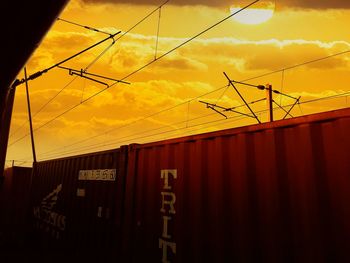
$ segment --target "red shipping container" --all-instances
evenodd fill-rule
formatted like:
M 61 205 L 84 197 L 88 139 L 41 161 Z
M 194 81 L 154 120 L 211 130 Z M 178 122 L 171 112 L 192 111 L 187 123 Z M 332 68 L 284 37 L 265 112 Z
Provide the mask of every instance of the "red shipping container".
M 110 253 L 116 253 L 120 243 L 121 221 L 123 212 L 126 166 L 127 161 L 126 146 L 119 149 L 41 162 L 37 163 L 33 179 L 33 189 L 32 200 L 34 225 L 39 236 L 40 246 L 49 250 L 55 250 L 76 255 L 78 260 L 85 260 L 94 255 L 105 257 Z
M 350 110 L 346 109 L 269 123 L 238 128 L 143 145 L 133 145 L 129 147 L 128 170 L 126 193 L 124 240 L 124 262 L 320 262 L 350 262 L 350 190 L 350 164 L 349 160 L 350 138 Z

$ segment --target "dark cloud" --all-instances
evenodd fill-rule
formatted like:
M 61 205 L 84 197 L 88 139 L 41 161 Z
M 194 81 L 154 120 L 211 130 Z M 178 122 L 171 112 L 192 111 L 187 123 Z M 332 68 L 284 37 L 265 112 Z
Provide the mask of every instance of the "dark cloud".
M 280 7 L 300 8 L 323 9 L 345 9 L 350 8 L 350 0 L 290 0 L 272 1 L 270 2 L 275 2 Z M 218 7 L 223 6 L 230 6 L 236 2 L 246 4 L 254 1 L 252 0 L 170 0 L 169 5 L 193 5 L 216 6 Z M 166 1 L 164 0 L 102 0 L 83 0 L 84 2 L 91 3 L 107 3 L 124 4 L 147 5 L 159 5 Z
M 177 5 L 181 6 L 186 5 L 195 5 L 214 6 L 227 6 L 232 5 L 232 0 L 219 0 L 215 1 L 211 0 L 170 0 L 168 4 L 171 5 Z M 146 5 L 154 5 L 156 6 L 160 5 L 166 1 L 164 0 L 83 0 L 84 2 L 91 3 L 106 3 L 125 4 Z
M 282 0 L 284 1 L 280 1 L 282 6 L 301 8 L 324 9 L 345 9 L 350 8 L 350 1 L 348 0 L 297 0 Z

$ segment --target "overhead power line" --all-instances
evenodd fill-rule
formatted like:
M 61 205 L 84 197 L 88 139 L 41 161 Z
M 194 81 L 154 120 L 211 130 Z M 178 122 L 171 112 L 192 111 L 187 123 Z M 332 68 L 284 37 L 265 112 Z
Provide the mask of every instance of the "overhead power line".
M 326 56 L 311 60 L 296 64 L 286 67 L 276 70 L 266 73 L 250 78 L 242 80 L 242 82 L 248 81 L 263 77 L 271 75 L 277 73 L 282 72 L 296 68 L 310 64 L 318 62 L 331 58 L 349 53 L 350 53 L 350 49 L 340 52 L 336 53 Z
M 295 68 L 320 61 L 326 59 L 337 56 L 345 54 L 350 52 L 350 50 L 346 50 L 348 51 L 345 51 L 333 54 L 328 56 L 313 60 L 307 61 L 303 63 L 302 63 L 287 67 L 267 73 L 257 76 L 247 79 L 241 81 L 247 81 L 270 75 L 276 73 L 283 71 L 289 70 Z M 226 85 L 225 87 L 217 89 L 209 93 L 212 93 L 224 88 L 228 87 Z M 88 141 L 88 140 L 92 138 L 90 137 L 90 138 L 83 140 L 84 141 Z M 98 135 L 92 137 L 93 138 L 100 136 L 102 135 Z M 82 141 L 81 141 L 77 143 L 73 143 L 75 144 L 73 145 L 81 143 Z M 307 103 L 305 102 L 301 102 L 300 104 Z M 336 95 L 339 96 L 341 95 Z M 185 103 L 187 103 L 186 101 Z M 184 104 L 183 102 L 182 104 Z
M 221 122 L 226 123 L 231 120 L 242 120 L 248 118 L 248 117 L 240 115 L 235 116 L 231 116 L 226 119 L 222 119 L 211 121 L 203 122 L 196 124 L 164 131 L 159 131 L 165 128 L 182 124 L 187 122 L 188 120 L 178 122 L 165 125 L 164 126 L 136 133 L 118 138 L 112 142 L 108 140 L 108 144 L 96 143 L 90 145 L 78 147 L 68 150 L 66 149 L 74 145 L 76 145 L 79 143 L 75 143 L 54 149 L 40 154 L 42 156 L 46 156 L 40 159 L 43 160 L 55 158 L 69 154 L 78 153 L 78 152 L 96 149 L 102 149 L 108 146 L 115 145 L 117 146 L 123 143 L 130 141 L 134 141 L 138 139 L 143 139 L 181 130 L 184 130 L 187 135 L 190 132 L 188 128 L 203 126 L 202 128 L 196 129 L 199 130 L 212 126 L 211 124 L 217 123 Z M 307 104 L 319 101 L 350 96 L 350 91 L 337 94 L 315 99 L 311 99 L 306 101 L 300 102 L 300 104 Z M 189 121 L 197 120 L 216 115 L 216 113 L 212 113 L 206 114 L 193 118 Z M 29 161 L 30 156 L 17 160 L 20 161 Z M 264 109 L 257 112 L 258 115 L 263 114 L 268 110 Z M 235 107 L 235 108 L 244 107 L 245 103 L 241 105 Z M 291 106 L 293 104 L 282 106 L 286 108 Z M 147 134 L 153 131 L 157 131 L 157 133 Z M 274 110 L 281 108 L 279 107 L 275 107 Z M 210 124 L 208 126 L 204 126 L 204 125 Z M 95 138 L 99 136 L 94 136 Z M 186 104 L 187 102 L 182 103 Z
M 201 119 L 216 115 L 216 113 L 211 113 L 209 114 L 205 114 L 194 118 L 164 125 L 164 126 L 151 129 L 144 131 L 137 132 L 133 134 L 124 136 L 113 140 L 112 143 L 109 139 L 109 145 L 115 145 L 129 141 L 131 141 L 145 137 L 139 136 L 135 137 L 136 135 L 140 135 L 147 134 L 154 131 L 158 131 L 163 129 L 167 127 L 176 126 Z M 101 143 L 95 143 L 85 146 L 76 147 L 72 148 L 71 147 L 82 143 L 90 140 L 95 142 L 97 138 L 108 134 L 108 132 L 93 136 L 78 142 L 51 150 L 41 153 L 41 155 L 50 156 L 55 156 L 59 153 L 65 152 L 66 154 L 77 152 L 84 150 L 88 150 L 98 148 L 101 146 Z M 300 103 L 301 104 L 307 104 L 319 101 L 322 101 L 330 99 L 337 98 L 345 97 L 350 95 L 350 91 L 320 98 L 308 100 Z M 116 131 L 141 121 L 142 120 L 138 120 L 126 125 L 113 129 Z M 285 108 L 292 107 L 296 103 L 288 105 L 275 107 L 274 110 L 283 108 L 285 112 Z M 265 98 L 249 102 L 249 104 L 253 104 L 267 99 Z M 235 109 L 247 106 L 245 105 L 245 103 L 231 108 Z M 257 114 L 262 114 L 268 110 L 257 111 Z M 238 114 L 242 116 L 241 112 L 232 111 Z M 245 118 L 252 118 L 252 116 L 247 116 L 246 114 Z M 226 120 L 232 119 L 232 117 L 227 117 Z M 189 102 L 187 101 L 181 104 L 186 104 Z M 226 109 L 223 111 L 230 111 L 230 109 Z M 191 125 L 187 126 L 186 124 L 186 128 L 191 127 Z M 103 147 L 107 146 L 103 143 Z M 109 133 L 113 131 L 110 129 Z M 142 119 L 146 121 L 146 118 Z
M 87 66 L 85 67 L 84 72 L 86 74 L 94 75 L 91 73 L 87 73 L 86 71 L 112 47 L 115 42 L 119 40 L 128 33 L 139 25 L 158 10 L 159 10 L 171 0 L 167 0 L 140 20 L 126 31 L 123 33 L 104 50 Z M 33 118 L 55 99 L 60 93 L 74 82 L 78 77 L 79 76 L 76 76 L 67 84 L 56 94 L 43 105 L 33 116 Z M 23 122 L 21 126 L 11 133 L 10 138 L 14 136 L 17 132 L 23 128 L 26 123 L 27 122 Z M 86 27 L 77 23 L 73 22 L 60 18 L 58 18 L 58 20 L 79 26 Z M 29 133 L 17 140 L 18 142 L 30 134 Z M 112 78 L 108 78 L 110 80 L 118 82 L 119 81 Z M 129 84 L 129 81 L 124 83 Z M 65 68 L 61 66 L 57 67 L 63 68 Z M 87 29 L 92 28 L 91 26 Z M 110 35 L 109 33 L 106 34 Z M 19 82 L 18 85 L 20 84 Z
M 212 114 L 206 114 L 190 119 L 188 119 L 177 122 L 167 124 L 161 127 L 156 128 L 144 131 L 140 131 L 130 135 L 126 135 L 117 139 L 118 144 L 119 143 L 127 138 L 137 135 L 140 135 L 154 131 L 157 131 L 163 129 L 164 127 L 168 127 L 175 126 L 183 124 L 201 119 L 215 115 L 216 114 L 210 113 Z M 224 109 L 227 111 L 231 111 L 242 115 L 246 115 L 239 112 L 233 110 L 236 109 L 241 108 L 245 106 L 245 104 L 241 104 L 241 105 L 236 106 L 229 109 Z M 77 147 L 70 150 L 79 150 L 84 149 L 87 147 L 96 146 L 100 145 L 100 143 L 96 143 L 85 147 Z M 61 147 L 59 148 L 42 153 L 43 154 L 47 155 L 48 153 L 57 152 L 57 150 L 61 150 L 62 148 Z M 263 100 L 266 100 L 266 98 L 258 100 L 257 100 L 250 102 L 249 103 L 249 104 L 253 104 L 259 102 Z M 66 149 L 79 143 L 74 143 L 63 147 Z M 97 136 L 94 136 L 92 139 L 90 136 L 89 140 L 96 139 L 97 137 L 101 137 L 102 135 L 101 134 Z M 124 125 L 123 128 L 124 128 L 131 125 L 136 123 L 138 121 L 135 121 L 128 125 Z M 119 127 L 115 129 L 112 130 L 114 131 L 120 130 L 123 127 Z M 183 103 L 183 105 L 187 104 L 191 101 L 187 101 Z M 113 131 L 111 130 L 112 131 L 106 132 L 103 135 L 105 135 Z M 245 116 L 252 117 L 248 115 L 247 115 Z M 84 140 L 83 142 L 87 141 L 88 140 Z M 116 139 L 113 140 L 116 141 Z M 206 102 L 201 102 L 204 103 Z
M 166 1 L 162 3 L 162 4 L 152 11 L 130 28 L 119 36 L 116 40 L 118 40 L 123 37 L 135 28 L 142 23 L 148 18 L 160 9 L 170 1 L 171 0 L 166 0 Z
M 330 55 L 315 59 L 306 61 L 304 62 L 289 66 L 285 67 L 259 75 L 245 79 L 244 79 L 239 82 L 245 82 L 257 79 L 263 77 L 271 75 L 277 73 L 286 71 L 303 66 L 314 63 L 334 57 L 335 57 L 350 53 L 350 50 L 347 50 L 339 52 Z M 227 89 L 229 85 L 224 85 L 226 86 L 221 87 L 209 92 L 203 94 L 189 101 L 191 101 L 216 92 L 223 89 Z M 161 111 L 153 114 L 149 116 L 147 116 L 139 120 L 140 121 L 146 119 L 163 112 L 169 110 L 170 110 L 175 107 L 168 108 Z M 79 144 L 81 143 L 100 136 L 102 135 L 96 135 L 94 136 L 93 136 L 73 144 L 74 145 Z M 15 141 L 8 146 L 9 147 L 28 136 L 30 134 L 29 133 Z M 179 104 L 175 106 L 179 106 L 189 102 L 185 102 Z M 305 103 L 299 101 L 298 103 L 299 105 Z M 313 100 L 317 102 L 318 99 Z M 68 147 L 72 145 L 68 145 L 67 147 Z M 337 97 L 337 95 L 334 96 Z M 109 131 L 106 132 L 109 133 Z M 323 99 L 322 97 L 321 100 Z
M 34 117 L 47 107 L 51 102 L 57 98 L 59 94 L 60 94 L 75 81 L 78 77 L 79 76 L 76 76 L 65 85 L 52 97 L 45 103 L 33 114 L 32 118 L 34 119 Z M 103 54 L 109 50 L 113 45 L 116 42 L 114 41 L 106 48 L 91 62 L 85 67 L 83 71 L 87 74 L 86 72 L 93 64 L 97 62 L 97 60 L 101 58 Z M 15 131 L 10 134 L 9 138 L 13 137 L 18 131 L 22 129 L 27 122 L 28 121 L 24 121 Z M 61 66 L 56 66 L 59 68 L 64 68 Z M 112 79 L 110 79 L 116 81 L 118 80 Z
M 123 77 L 120 81 L 123 81 L 137 73 L 161 59 L 190 42 L 207 32 L 213 28 L 221 24 L 235 15 L 243 11 L 261 0 L 256 0 L 226 17 L 214 24 L 198 33 L 167 52 L 151 61 L 143 66 L 132 72 Z M 88 97 L 77 104 L 56 116 L 55 117 L 34 130 L 35 131 L 42 128 L 51 123 L 55 120 L 71 111 L 112 87 L 120 82 L 116 82 L 112 84 Z M 58 66 L 67 61 L 78 55 L 75 55 L 58 63 L 43 71 L 40 71 L 28 77 L 28 80 L 33 79 L 37 77 L 51 69 Z M 155 12 L 167 3 L 170 0 L 166 1 L 134 26 L 114 41 L 116 41 L 138 25 Z M 9 147 L 28 136 L 30 134 L 27 134 L 9 145 Z M 120 33 L 121 31 L 103 40 L 104 42 L 113 36 L 113 41 L 115 35 Z M 23 80 L 15 84 L 17 85 L 21 84 Z M 77 53 L 80 54 L 84 51 Z M 93 46 L 95 46 L 100 43 L 98 43 Z M 91 47 L 86 50 L 93 48 Z
M 157 61 L 172 53 L 183 46 L 197 38 L 205 33 L 229 19 L 235 15 L 243 11 L 251 6 L 256 3 L 260 1 L 261 0 L 257 0 L 253 2 L 240 9 L 233 13 L 216 23 L 200 32 L 188 39 L 183 42 L 160 56 L 149 62 L 132 72 L 128 74 L 120 80 L 125 80 L 146 68 L 147 67 L 151 65 Z M 97 96 L 113 86 L 119 82 L 117 82 L 105 88 L 86 98 L 82 103 L 84 103 Z
M 52 69 L 59 66 L 64 63 L 76 57 L 97 46 L 110 39 L 112 39 L 114 43 L 115 40 L 114 39 L 115 36 L 121 33 L 121 31 L 118 32 L 114 34 L 112 34 L 108 37 L 98 42 L 71 56 L 43 70 L 37 72 L 31 75 L 26 79 L 20 79 L 22 80 L 16 79 L 12 86 L 14 87 L 24 83 L 27 81 L 35 79 L 40 76 L 44 73 L 46 73 Z
M 80 144 L 85 142 L 91 140 L 95 139 L 109 133 L 114 132 L 133 125 L 137 123 L 151 118 L 158 115 L 189 103 L 207 95 L 209 95 L 217 91 L 211 91 L 206 93 L 186 101 L 173 106 L 154 113 L 152 113 L 148 115 L 136 120 L 124 125 L 117 127 L 118 128 L 113 128 L 103 133 L 98 134 L 68 145 L 63 146 L 65 147 L 65 148 Z M 45 154 L 49 153 L 56 150 L 56 149 L 43 153 Z M 225 86 L 220 89 L 227 87 Z M 240 107 L 242 106 L 237 106 Z
M 87 74 L 87 70 L 111 48 L 115 42 L 119 40 L 143 22 L 153 14 L 157 11 L 159 10 L 171 0 L 167 0 L 140 20 L 126 31 L 124 32 L 104 50 L 87 66 L 86 66 L 84 70 L 85 74 Z M 75 76 L 75 78 L 73 79 L 66 85 L 56 94 L 37 111 L 33 116 L 33 118 L 40 112 L 56 98 L 62 91 L 73 83 L 78 77 L 79 76 Z M 23 128 L 26 123 L 27 122 L 23 122 L 21 126 L 18 128 L 12 133 L 11 132 L 10 138 L 14 136 L 17 132 Z M 73 22 L 60 18 L 57 19 L 74 25 L 86 27 L 77 23 Z M 115 80 L 111 78 L 110 80 Z M 58 66 L 62 68 L 64 67 Z M 106 34 L 110 35 L 109 33 Z M 118 82 L 117 80 L 114 81 Z M 24 136 L 22 139 L 25 138 Z M 88 27 L 91 28 L 93 27 Z

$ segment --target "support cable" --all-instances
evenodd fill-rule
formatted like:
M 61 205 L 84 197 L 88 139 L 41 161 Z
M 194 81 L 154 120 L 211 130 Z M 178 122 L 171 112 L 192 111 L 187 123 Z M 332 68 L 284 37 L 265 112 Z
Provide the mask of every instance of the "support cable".
M 208 103 L 207 104 L 207 108 L 211 109 L 217 113 L 221 115 L 227 119 L 227 116 L 221 112 L 219 111 L 215 108 L 217 106 L 213 106 Z
M 68 154 L 81 151 L 82 150 L 87 150 L 99 148 L 100 142 L 95 144 L 89 145 L 81 147 L 77 147 L 67 152 L 59 151 L 63 147 L 57 148 L 40 154 L 42 155 L 51 156 L 58 156 L 54 153 L 57 152 L 57 154 L 62 153 L 61 156 L 65 153 Z M 134 134 L 118 138 L 118 140 L 112 143 L 114 145 L 133 140 L 140 138 L 143 138 L 153 136 L 157 134 L 136 137 L 138 138 L 133 137 L 132 136 L 145 134 L 154 131 L 160 130 L 165 127 L 161 127 L 159 128 L 153 129 L 146 131 L 139 132 Z M 301 102 L 297 105 L 303 104 L 307 104 L 315 102 L 341 97 L 348 96 L 350 95 L 350 91 L 334 95 L 306 101 Z M 217 113 L 212 113 L 190 119 L 189 121 L 192 121 L 212 116 Z M 228 118 L 228 120 L 233 119 L 242 119 L 247 118 L 242 116 L 233 116 Z M 187 122 L 185 121 L 180 121 L 182 122 L 173 123 L 166 126 L 172 126 Z M 156 133 L 158 134 L 164 134 L 181 129 L 179 127 L 178 129 L 165 132 Z M 91 140 L 93 138 L 100 137 L 96 135 L 84 140 L 85 141 Z M 80 143 L 72 143 L 74 144 L 64 146 L 63 148 L 70 147 Z M 257 114 L 261 114 L 267 111 L 266 109 L 257 112 Z M 31 157 L 19 159 L 19 161 L 26 160 Z M 292 106 L 293 104 L 283 106 L 284 108 Z M 190 125 L 185 127 L 188 128 L 194 127 L 194 125 Z M 207 124 L 203 122 L 195 126 Z M 235 107 L 242 107 L 246 105 L 243 104 Z M 128 140 L 122 140 L 127 138 L 132 137 Z M 227 121 L 225 120 L 219 120 L 217 121 Z M 104 145 L 109 147 L 109 144 Z M 217 122 L 216 120 L 211 123 Z M 254 104 L 254 101 L 250 102 Z M 119 130 L 119 128 L 118 128 L 114 130 Z M 225 85 L 222 89 L 226 87 Z M 136 123 L 136 121 L 132 123 Z M 206 122 L 209 123 L 211 122 Z M 124 125 L 127 126 L 129 125 Z
M 152 15 L 158 10 L 168 3 L 171 0 L 167 0 L 164 2 L 159 6 L 144 17 L 138 22 L 133 26 L 119 36 L 116 40 L 116 41 L 122 38 L 123 37 L 139 25 Z
M 168 124 L 161 127 L 150 129 L 145 131 L 137 132 L 133 134 L 120 137 L 117 138 L 117 142 L 119 142 L 122 140 L 127 141 L 124 139 L 132 137 L 133 139 L 133 136 L 146 134 L 150 132 L 157 131 L 158 131 L 165 128 L 165 127 L 178 125 L 183 124 L 185 124 L 185 127 L 188 128 L 187 120 L 186 121 L 182 121 Z M 62 147 L 45 152 L 41 154 L 50 156 L 55 155 L 55 151 L 59 153 L 64 151 L 58 151 L 62 149 Z M 209 114 L 201 115 L 201 116 L 190 119 L 188 121 L 194 121 L 211 116 L 216 115 L 215 113 L 211 113 Z M 76 147 L 70 150 L 79 150 L 89 148 L 92 146 L 96 146 L 96 147 L 100 145 L 100 143 L 94 143 L 96 144 L 88 145 L 89 146 Z M 77 144 L 71 144 L 73 145 L 69 145 L 68 147 L 76 145 Z M 114 141 L 116 140 L 115 138 Z
M 64 146 L 64 149 L 65 148 L 80 144 L 87 141 L 92 140 L 107 134 L 121 129 L 136 123 L 141 120 L 137 120 L 139 121 L 135 121 L 130 124 L 125 125 L 116 129 L 113 129 L 102 134 L 96 135 L 75 143 L 68 145 Z M 188 122 L 196 121 L 197 120 L 215 115 L 215 113 L 210 113 L 212 114 L 206 114 L 183 121 L 168 124 L 165 126 L 173 126 L 183 124 L 187 127 L 189 127 Z M 134 134 L 130 135 L 128 135 L 118 138 L 118 140 L 124 139 L 133 136 L 151 132 L 159 130 L 163 128 L 164 127 L 159 127 L 161 128 L 157 128 L 145 131 L 138 132 Z M 240 108 L 245 106 L 245 104 L 243 104 L 230 108 L 228 108 L 227 111 L 232 111 L 233 109 Z M 63 148 L 61 147 L 43 153 L 41 154 L 46 154 L 54 152 Z M 267 99 L 265 98 L 262 99 L 253 101 L 248 104 L 253 104 Z M 194 99 L 181 103 L 184 105 L 191 102 Z M 96 145 L 96 146 L 100 144 L 98 142 L 97 144 L 93 144 L 92 146 Z M 76 148 L 72 148 L 75 149 L 83 149 L 80 147 Z M 248 117 L 253 117 L 250 115 L 245 115 Z M 242 115 L 241 112 L 236 112 L 238 113 Z M 142 120 L 146 120 L 147 118 L 142 119 Z M 201 103 L 205 103 L 207 102 L 203 102 Z
M 168 3 L 171 0 L 166 1 L 151 12 L 148 14 L 133 26 L 123 33 L 116 39 L 113 38 L 114 41 L 94 60 L 85 68 L 85 74 L 88 69 L 113 45 L 116 41 L 120 39 L 143 22 L 154 13 Z M 55 96 L 38 111 L 33 115 L 33 118 L 41 111 L 53 100 L 67 87 L 78 77 L 76 76 L 72 81 L 61 90 Z M 10 136 L 10 139 L 15 134 L 22 128 L 23 128 L 26 123 L 27 122 L 23 122 L 23 124 L 13 132 Z M 71 23 L 72 24 L 85 27 L 85 26 L 60 18 L 58 20 Z M 20 85 L 19 80 L 16 80 L 16 85 Z M 115 79 L 109 79 L 113 81 Z M 91 26 L 87 29 L 92 28 Z M 107 33 L 105 33 L 109 35 L 111 34 Z M 103 33 L 102 30 L 101 33 Z M 124 83 L 127 84 L 127 82 Z
M 116 42 L 116 41 L 113 37 L 112 43 L 103 50 L 92 62 L 85 67 L 84 71 L 86 71 L 94 64 L 109 50 Z
M 112 39 L 114 43 L 115 40 L 114 39 L 115 36 L 121 33 L 121 31 L 117 32 L 118 33 L 113 34 L 106 38 L 79 52 L 47 68 L 43 70 L 37 72 L 33 74 L 28 77 L 27 81 L 35 79 L 40 76 L 44 73 L 46 73 L 52 69 L 59 66 L 64 63 L 76 57 L 97 46 L 110 39 Z M 24 83 L 26 81 L 23 79 L 20 80 L 18 79 L 17 78 L 13 85 L 16 86 L 17 86 Z
M 158 44 L 159 38 L 160 27 L 161 15 L 161 10 L 163 9 L 159 8 L 159 12 L 158 23 L 157 32 L 156 41 L 155 52 L 155 56 L 154 58 L 156 61 L 157 57 Z
M 166 56 L 185 45 L 205 33 L 229 19 L 235 15 L 243 11 L 251 6 L 261 0 L 255 0 L 249 4 L 233 13 L 218 22 L 198 33 L 194 36 L 188 39 L 172 49 L 162 55 L 154 60 L 153 60 L 134 71 L 130 73 L 120 80 L 124 80 L 139 72 L 150 65 Z M 83 104 L 119 83 L 120 82 L 116 82 L 99 91 L 83 100 L 79 103 L 63 112 L 39 127 L 40 129 L 60 117 L 66 114 L 72 110 Z M 29 79 L 33 79 L 41 75 L 44 71 L 40 71 L 27 78 Z M 46 72 L 52 68 L 56 67 L 74 57 L 70 58 L 65 60 L 45 70 Z M 169 0 L 152 12 L 141 21 L 143 21 L 152 14 L 169 1 Z M 26 136 L 22 137 L 18 140 L 14 141 L 16 142 L 28 136 L 28 133 Z M 126 32 L 114 41 L 116 41 L 128 32 Z M 113 35 L 113 40 L 115 35 L 119 34 L 121 31 Z M 107 40 L 112 37 L 109 37 L 102 41 Z M 93 46 L 95 46 L 101 43 L 98 43 Z M 132 27 L 133 28 L 141 22 Z M 8 145 L 10 146 L 14 144 Z M 92 47 L 88 48 L 91 49 Z
M 244 81 L 248 81 L 263 77 L 267 76 L 284 71 L 290 70 L 296 68 L 310 64 L 318 62 L 331 58 L 349 53 L 350 53 L 350 49 L 341 52 L 335 53 L 330 55 L 315 59 L 307 61 L 297 64 L 286 67 L 276 70 L 266 73 L 250 78 L 243 80 Z
M 45 108 L 66 88 L 73 83 L 73 81 L 78 77 L 76 76 L 75 78 L 71 80 L 57 93 L 51 98 L 33 114 L 32 118 L 33 118 Z M 12 132 L 9 138 L 13 137 L 18 131 L 22 129 L 27 122 L 28 121 L 24 121 L 21 125 L 21 126 L 17 128 L 14 132 Z
M 299 101 L 301 97 L 302 96 L 299 96 L 291 107 L 286 113 L 286 115 L 282 118 L 285 119 L 290 112 L 294 107 L 296 104 L 300 104 Z
M 218 90 L 214 90 L 201 95 L 191 99 L 185 102 L 180 103 L 176 105 L 162 110 L 157 112 L 153 113 L 124 125 L 120 126 L 116 128 L 113 128 L 102 134 L 98 134 L 79 141 L 65 146 L 66 147 L 70 147 L 76 145 L 81 144 L 87 141 L 95 139 L 104 135 L 107 133 L 111 133 L 116 131 L 130 126 L 137 123 L 138 122 L 146 120 L 160 114 L 171 110 L 184 105 L 204 96 L 209 95 L 217 91 Z M 44 154 L 49 153 L 58 149 L 61 149 L 61 147 L 42 153 Z M 227 87 L 226 86 L 219 88 L 219 90 Z
M 261 122 L 254 112 L 246 101 L 238 90 L 235 86 L 232 81 L 224 71 L 223 73 L 229 82 L 229 83 L 235 90 L 239 96 L 245 104 L 252 114 L 259 124 L 261 123 Z
M 124 80 L 134 75 L 142 70 L 147 67 L 151 65 L 157 61 L 170 54 L 188 43 L 192 41 L 203 34 L 227 20 L 237 14 L 243 11 L 252 5 L 260 1 L 261 0 L 255 0 L 255 1 L 251 3 L 237 11 L 231 14 L 213 25 L 198 33 L 194 36 L 186 40 L 177 46 L 170 50 L 153 60 L 149 62 L 122 78 L 121 80 Z M 103 89 L 87 98 L 84 102 L 86 102 L 91 99 L 97 96 L 105 91 L 109 88 L 113 87 L 113 86 L 118 83 L 114 83 L 108 87 Z
M 74 22 L 61 18 L 58 17 L 57 20 L 60 21 L 81 27 L 82 27 L 89 30 L 104 34 L 111 35 L 113 35 L 107 32 L 105 32 L 103 31 L 90 26 L 83 25 L 78 23 Z
M 283 119 L 285 119 L 288 115 L 293 118 L 293 115 L 290 114 L 290 111 L 285 110 L 284 107 L 283 107 L 278 103 L 274 100 L 271 101 L 286 113 L 286 114 Z
M 270 89 L 262 85 L 255 85 L 243 82 L 232 80 L 230 81 L 233 83 L 235 83 L 251 87 L 254 87 L 260 90 L 267 90 Z M 277 94 L 291 98 L 295 100 L 298 99 L 290 95 L 283 93 L 280 91 L 272 89 L 272 92 Z
M 78 76 L 76 76 L 71 80 L 57 93 L 51 98 L 38 110 L 33 114 L 32 118 L 33 118 L 45 108 L 62 92 L 76 80 Z M 85 74 L 89 74 L 85 72 L 89 69 L 93 64 L 97 62 L 97 60 L 101 58 L 103 54 L 109 50 L 114 44 L 115 42 L 113 38 L 113 42 L 104 50 L 91 62 L 90 62 L 84 69 Z M 22 129 L 27 122 L 26 121 L 22 123 L 22 125 L 13 132 L 11 134 L 9 138 L 13 137 L 18 131 Z M 64 68 L 65 67 L 59 66 L 56 67 L 60 68 Z M 109 80 L 117 81 L 118 80 L 112 79 Z

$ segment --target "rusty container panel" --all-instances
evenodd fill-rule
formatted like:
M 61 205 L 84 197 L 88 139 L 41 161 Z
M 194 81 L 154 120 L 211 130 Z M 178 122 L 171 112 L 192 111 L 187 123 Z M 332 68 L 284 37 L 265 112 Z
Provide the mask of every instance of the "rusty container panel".
M 350 164 L 349 160 L 350 138 L 350 110 L 346 109 L 327 113 L 228 130 L 143 145 L 132 145 L 129 149 L 124 241 L 124 262 L 141 262 L 145 259 L 149 262 L 350 262 L 350 190 Z
M 126 170 L 126 147 L 114 150 L 42 162 L 38 163 L 33 180 L 33 213 L 34 223 L 41 245 L 49 249 L 59 249 L 88 257 L 103 251 L 116 251 L 120 237 L 124 192 L 124 186 Z
M 30 193 L 30 185 L 32 172 L 32 168 L 14 166 L 5 170 L 1 185 L 0 186 L 0 225 L 1 247 L 15 247 L 22 246 L 27 239 L 30 215 L 30 205 L 29 201 Z

